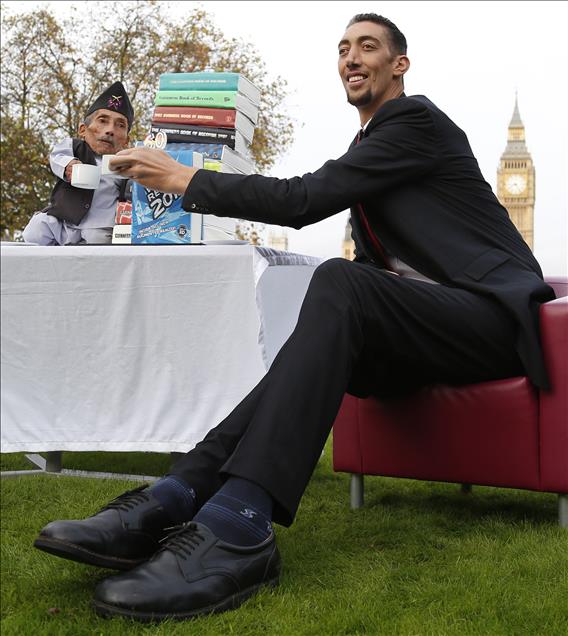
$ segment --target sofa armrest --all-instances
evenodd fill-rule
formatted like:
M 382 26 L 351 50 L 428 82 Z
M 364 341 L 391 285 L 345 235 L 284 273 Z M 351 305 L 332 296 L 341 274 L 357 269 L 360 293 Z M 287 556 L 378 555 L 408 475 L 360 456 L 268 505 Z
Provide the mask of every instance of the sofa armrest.
M 541 480 L 541 488 L 545 490 L 568 493 L 568 297 L 562 297 L 542 305 L 540 309 L 540 323 L 541 339 L 545 361 L 551 383 L 551 391 L 540 391 L 540 415 L 539 420 Z

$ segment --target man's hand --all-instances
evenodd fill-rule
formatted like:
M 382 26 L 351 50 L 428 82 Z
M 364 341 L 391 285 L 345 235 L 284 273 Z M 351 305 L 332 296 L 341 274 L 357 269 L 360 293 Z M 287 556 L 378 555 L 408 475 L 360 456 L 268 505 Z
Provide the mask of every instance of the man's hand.
M 72 172 L 72 166 L 76 164 L 80 164 L 82 163 L 80 160 L 74 159 L 69 162 L 65 168 L 64 176 L 66 180 L 66 181 L 71 182 Z
M 176 194 L 184 194 L 186 189 L 198 169 L 186 166 L 176 161 L 165 151 L 149 148 L 131 148 L 117 153 L 109 162 L 109 167 L 122 175 L 132 179 L 149 189 Z

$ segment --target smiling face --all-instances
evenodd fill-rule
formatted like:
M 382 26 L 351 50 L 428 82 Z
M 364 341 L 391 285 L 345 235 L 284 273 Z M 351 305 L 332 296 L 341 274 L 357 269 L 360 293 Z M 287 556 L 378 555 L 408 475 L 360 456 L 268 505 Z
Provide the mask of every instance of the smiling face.
M 100 109 L 89 115 L 87 119 L 89 123 L 82 122 L 79 127 L 79 137 L 85 141 L 95 153 L 100 155 L 107 154 L 115 154 L 119 151 L 127 147 L 128 139 L 128 122 L 126 117 L 119 113 L 104 109 Z
M 409 67 L 409 61 L 406 55 L 392 55 L 387 27 L 372 22 L 365 21 L 356 23 L 348 27 L 338 46 L 339 57 L 338 68 L 347 96 L 348 102 L 358 109 L 362 125 L 368 121 L 376 111 L 385 101 L 400 96 L 403 90 L 402 77 Z

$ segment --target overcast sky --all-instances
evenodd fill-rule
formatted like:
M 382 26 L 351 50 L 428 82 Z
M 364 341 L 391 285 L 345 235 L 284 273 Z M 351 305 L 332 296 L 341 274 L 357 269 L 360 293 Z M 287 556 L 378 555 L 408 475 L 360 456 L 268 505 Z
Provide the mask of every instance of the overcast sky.
M 337 44 L 350 17 L 356 13 L 371 11 L 390 17 L 407 36 L 411 66 L 405 80 L 407 94 L 425 94 L 450 116 L 467 134 L 486 180 L 495 188 L 497 166 L 505 144 L 517 90 L 520 113 L 526 129 L 527 144 L 536 168 L 535 252 L 546 274 L 566 272 L 568 234 L 567 211 L 567 170 L 568 104 L 566 26 L 568 22 L 568 5 L 564 2 L 345 2 L 240 2 L 236 0 L 209 2 L 165 2 L 174 14 L 199 5 L 211 14 L 225 35 L 251 41 L 265 59 L 269 75 L 280 75 L 288 81 L 291 94 L 287 102 L 290 114 L 298 123 L 294 145 L 272 170 L 272 176 L 289 177 L 314 171 L 328 159 L 342 155 L 358 128 L 358 112 L 347 103 L 337 72 Z M 289 250 L 326 257 L 339 256 L 347 218 L 347 212 L 301 230 L 288 229 Z M 51 7 L 59 14 L 68 4 L 81 5 L 85 2 L 4 2 L 10 12 L 31 10 L 41 4 Z

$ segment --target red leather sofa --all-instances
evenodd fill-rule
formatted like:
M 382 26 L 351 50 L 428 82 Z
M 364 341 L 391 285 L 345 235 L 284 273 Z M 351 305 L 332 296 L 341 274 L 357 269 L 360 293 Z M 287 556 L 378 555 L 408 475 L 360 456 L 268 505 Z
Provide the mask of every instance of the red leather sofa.
M 406 400 L 383 402 L 373 398 L 359 399 L 346 394 L 333 427 L 333 470 L 351 473 L 351 508 L 363 506 L 363 475 L 375 475 L 460 483 L 468 487 L 473 484 L 558 493 L 560 526 L 568 527 L 568 277 L 547 278 L 558 298 L 541 306 L 541 335 L 552 391 L 537 391 L 525 376 L 459 387 L 437 386 L 425 388 Z

